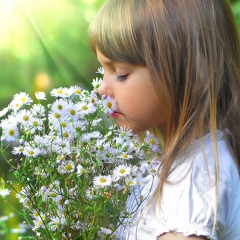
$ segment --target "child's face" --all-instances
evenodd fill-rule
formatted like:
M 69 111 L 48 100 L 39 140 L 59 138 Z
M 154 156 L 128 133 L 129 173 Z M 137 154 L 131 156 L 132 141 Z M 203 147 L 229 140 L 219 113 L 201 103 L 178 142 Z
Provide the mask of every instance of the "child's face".
M 104 69 L 104 74 L 103 81 L 97 91 L 102 95 L 112 96 L 116 102 L 117 110 L 110 116 L 115 119 L 118 126 L 124 126 L 133 130 L 134 133 L 138 133 L 149 129 L 153 127 L 158 127 L 164 136 L 167 122 L 167 117 L 165 112 L 152 85 L 149 73 L 147 68 L 143 66 L 138 66 L 126 64 L 127 63 L 114 62 L 107 58 L 99 52 L 97 52 L 98 59 Z

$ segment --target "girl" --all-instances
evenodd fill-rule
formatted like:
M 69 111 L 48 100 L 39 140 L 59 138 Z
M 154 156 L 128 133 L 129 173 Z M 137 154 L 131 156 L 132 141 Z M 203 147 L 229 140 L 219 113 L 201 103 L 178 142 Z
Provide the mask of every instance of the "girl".
M 111 115 L 116 121 L 118 125 L 130 128 L 136 133 L 142 133 L 147 130 L 154 132 L 163 142 L 163 151 L 159 161 L 158 175 L 153 184 L 153 190 L 147 198 L 146 204 L 142 204 L 132 217 L 132 224 L 120 227 L 117 233 L 119 239 L 157 239 L 162 240 L 173 239 L 199 239 L 240 240 L 240 180 L 239 176 L 240 154 L 240 47 L 238 30 L 228 3 L 224 0 L 107 0 L 89 28 L 91 46 L 104 69 L 104 77 L 99 89 L 99 94 L 113 96 L 117 105 L 117 110 Z M 143 184 L 142 195 L 146 197 L 151 185 L 147 176 Z M 131 195 L 126 206 L 130 208 L 136 199 Z

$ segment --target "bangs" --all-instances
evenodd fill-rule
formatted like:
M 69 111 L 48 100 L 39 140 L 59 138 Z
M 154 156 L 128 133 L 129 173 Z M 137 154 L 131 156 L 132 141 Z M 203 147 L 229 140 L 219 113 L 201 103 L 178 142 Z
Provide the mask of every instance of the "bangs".
M 140 41 L 141 37 L 140 36 L 141 32 L 140 28 L 141 22 L 140 18 L 141 14 L 141 0 L 130 1 L 128 0 L 112 0 L 106 2 L 92 22 L 89 28 L 89 36 L 90 46 L 94 52 L 99 51 L 105 56 L 113 61 L 119 62 L 123 62 L 135 65 L 145 65 L 144 61 L 144 57 L 141 51 L 142 47 L 142 43 Z M 136 11 L 133 12 L 129 9 L 133 9 Z

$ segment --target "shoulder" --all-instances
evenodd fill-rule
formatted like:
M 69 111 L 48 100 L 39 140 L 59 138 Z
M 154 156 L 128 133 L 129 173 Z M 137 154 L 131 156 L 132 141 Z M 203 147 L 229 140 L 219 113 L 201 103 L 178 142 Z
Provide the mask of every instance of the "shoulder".
M 224 236 L 229 231 L 235 232 L 235 234 L 240 234 L 239 226 L 240 218 L 240 184 L 239 173 L 230 150 L 224 139 L 223 135 L 219 134 L 217 145 L 219 172 L 218 184 L 216 184 L 215 162 L 214 157 L 213 145 L 208 134 L 204 141 L 204 149 L 198 143 L 193 146 L 181 165 L 173 171 L 168 179 L 174 183 L 171 185 L 167 184 L 164 186 L 163 201 L 163 205 L 164 219 L 168 225 L 174 225 L 176 231 L 183 232 L 189 234 L 194 234 L 206 236 L 211 236 L 214 224 L 215 208 L 216 201 L 218 203 L 217 226 L 217 232 L 222 232 Z M 218 194 L 216 200 L 216 186 L 218 186 Z

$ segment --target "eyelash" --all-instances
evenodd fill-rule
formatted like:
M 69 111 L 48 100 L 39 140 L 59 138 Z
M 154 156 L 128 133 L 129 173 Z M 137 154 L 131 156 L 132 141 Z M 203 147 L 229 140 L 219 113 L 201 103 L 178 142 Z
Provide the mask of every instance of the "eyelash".
M 128 74 L 125 75 L 117 76 L 117 81 L 122 82 L 127 79 L 128 75 Z

